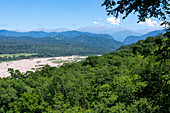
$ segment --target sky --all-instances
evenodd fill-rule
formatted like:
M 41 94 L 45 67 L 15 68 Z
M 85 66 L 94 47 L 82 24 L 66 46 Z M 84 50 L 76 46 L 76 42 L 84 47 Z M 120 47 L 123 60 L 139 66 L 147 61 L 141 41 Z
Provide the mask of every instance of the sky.
M 107 16 L 107 12 L 105 11 L 105 7 L 101 7 L 101 3 L 102 4 L 104 0 L 0 0 L 0 29 L 14 30 L 18 30 L 18 29 L 27 31 L 36 29 L 41 28 L 51 29 L 62 28 L 77 29 L 81 27 L 94 26 L 103 26 L 118 27 L 122 27 L 131 29 L 135 30 L 136 29 L 160 29 L 159 25 L 160 21 L 156 19 L 152 18 L 151 19 L 147 19 L 146 22 L 137 23 L 137 16 L 133 14 L 132 14 L 124 20 L 122 20 L 121 15 L 118 19 L 114 19 L 116 18 L 112 16 Z

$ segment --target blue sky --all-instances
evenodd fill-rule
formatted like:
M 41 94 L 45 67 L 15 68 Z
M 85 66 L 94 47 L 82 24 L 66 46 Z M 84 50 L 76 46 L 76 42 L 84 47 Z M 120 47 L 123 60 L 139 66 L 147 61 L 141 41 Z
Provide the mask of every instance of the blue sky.
M 120 19 L 116 20 L 111 16 L 107 16 L 107 14 L 105 10 L 105 7 L 101 7 L 101 3 L 102 4 L 104 0 L 0 0 L 0 29 L 4 29 L 13 30 L 17 29 L 26 30 L 32 30 L 40 28 L 45 28 L 49 29 L 62 28 L 76 29 L 81 27 L 94 26 L 104 26 L 119 27 L 123 27 L 133 29 L 147 29 L 145 28 L 154 29 L 159 29 L 158 25 L 160 21 L 156 19 L 148 19 L 147 22 L 143 23 L 137 24 L 137 16 L 132 14 L 126 19 L 124 20 Z

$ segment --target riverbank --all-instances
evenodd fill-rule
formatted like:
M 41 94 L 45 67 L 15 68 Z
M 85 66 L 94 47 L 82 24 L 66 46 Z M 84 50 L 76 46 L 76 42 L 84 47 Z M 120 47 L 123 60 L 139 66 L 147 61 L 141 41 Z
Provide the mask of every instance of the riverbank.
M 65 56 L 63 57 L 57 57 L 43 58 L 39 58 L 27 59 L 19 60 L 15 61 L 5 62 L 0 63 L 0 76 L 1 78 L 10 76 L 10 73 L 8 72 L 8 68 L 13 68 L 15 70 L 19 70 L 23 73 L 27 72 L 28 71 L 34 71 L 38 68 L 44 67 L 43 66 L 48 64 L 48 65 L 57 67 L 62 65 L 63 63 L 74 62 L 78 62 L 83 60 L 87 58 L 89 56 Z

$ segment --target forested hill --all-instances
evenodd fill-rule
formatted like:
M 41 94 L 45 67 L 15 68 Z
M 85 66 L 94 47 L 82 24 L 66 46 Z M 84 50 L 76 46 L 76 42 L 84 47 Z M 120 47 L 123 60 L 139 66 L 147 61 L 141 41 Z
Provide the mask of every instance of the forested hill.
M 12 31 L 4 30 L 0 30 L 0 36 L 8 36 L 15 37 L 26 36 L 38 38 L 48 37 L 53 36 L 51 37 L 61 35 L 68 37 L 76 37 L 82 35 L 94 36 L 99 37 L 105 38 L 114 39 L 113 37 L 107 34 L 97 34 L 85 32 L 75 31 L 76 30 L 71 31 L 59 32 L 50 32 L 38 31 L 22 32 Z
M 141 36 L 127 36 L 125 40 L 122 42 L 126 45 L 130 44 L 135 43 L 140 40 L 143 40 L 150 36 L 155 36 L 160 35 L 166 32 L 164 31 L 166 30 L 157 30 L 153 31 Z
M 33 113 L 52 112 L 62 112 L 66 113 L 70 112 L 93 113 L 108 113 L 112 112 L 129 113 L 142 113 L 140 112 L 153 113 L 157 112 L 164 113 L 169 113 L 169 90 L 170 88 L 169 83 L 170 77 L 169 48 L 170 38 L 164 37 L 149 37 L 145 40 L 138 41 L 135 45 L 123 46 L 116 51 L 102 56 L 93 56 L 89 57 L 84 61 L 77 63 L 65 64 L 59 68 L 47 66 L 43 67 L 42 69 L 35 72 L 27 72 L 25 75 L 16 70 L 9 69 L 12 77 L 0 79 L 0 112 L 29 112 Z
M 6 54 L 25 53 L 38 53 L 39 58 L 40 57 L 49 56 L 47 57 L 54 56 L 61 56 L 78 54 L 79 55 L 86 55 L 99 54 L 103 54 L 107 52 L 110 52 L 115 50 L 122 45 L 122 43 L 114 40 L 113 38 L 109 38 L 96 36 L 82 35 L 74 37 L 67 37 L 63 35 L 57 35 L 59 36 L 51 37 L 38 38 L 30 37 L 12 37 L 0 36 L 0 54 Z

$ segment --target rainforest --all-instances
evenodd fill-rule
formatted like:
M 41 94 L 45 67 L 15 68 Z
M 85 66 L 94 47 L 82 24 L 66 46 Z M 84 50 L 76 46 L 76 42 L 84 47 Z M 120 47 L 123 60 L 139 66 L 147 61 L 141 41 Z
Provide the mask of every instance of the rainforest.
M 76 63 L 67 63 L 58 68 L 47 65 L 40 70 L 33 72 L 29 71 L 24 74 L 17 70 L 9 69 L 12 77 L 2 78 L 0 80 L 0 112 L 12 113 L 13 112 L 29 112 L 34 113 L 49 112 L 84 112 L 88 113 L 95 112 L 104 112 L 102 113 L 117 112 L 129 113 L 136 112 L 160 112 L 165 113 L 169 112 L 169 84 L 170 74 L 169 70 L 170 65 L 169 60 L 169 44 L 170 42 L 169 33 L 167 33 L 161 37 L 149 37 L 145 40 L 141 40 L 134 44 L 122 46 L 114 52 L 108 53 L 101 56 L 90 56 L 84 61 Z

